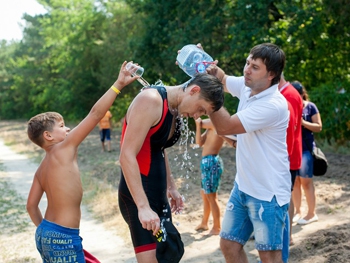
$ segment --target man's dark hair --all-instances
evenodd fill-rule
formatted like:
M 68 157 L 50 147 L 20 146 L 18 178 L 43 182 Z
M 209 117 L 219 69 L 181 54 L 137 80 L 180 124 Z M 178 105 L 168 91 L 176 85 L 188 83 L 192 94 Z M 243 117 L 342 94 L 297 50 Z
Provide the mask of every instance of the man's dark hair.
M 214 111 L 218 110 L 223 106 L 224 102 L 224 92 L 223 85 L 219 80 L 219 79 L 214 76 L 204 73 L 202 74 L 196 74 L 191 80 L 184 84 L 188 85 L 186 86 L 193 85 L 198 85 L 201 89 L 200 93 L 200 97 L 209 102 L 213 105 Z
M 271 84 L 272 85 L 279 83 L 281 75 L 283 71 L 285 64 L 285 54 L 282 49 L 280 49 L 277 45 L 270 43 L 264 43 L 255 46 L 251 49 L 250 54 L 254 60 L 259 58 L 263 60 L 263 61 L 266 66 L 268 72 L 273 72 L 276 76 L 272 79 Z

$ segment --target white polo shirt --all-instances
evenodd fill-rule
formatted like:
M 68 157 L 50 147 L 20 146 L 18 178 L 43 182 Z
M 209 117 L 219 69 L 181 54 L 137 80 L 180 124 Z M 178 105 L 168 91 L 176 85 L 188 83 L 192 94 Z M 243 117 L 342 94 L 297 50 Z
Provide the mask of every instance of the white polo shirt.
M 230 93 L 240 99 L 237 115 L 246 131 L 246 133 L 237 135 L 236 163 L 237 167 L 236 181 L 239 187 L 239 190 L 255 198 L 266 201 L 271 201 L 274 195 L 280 207 L 290 202 L 291 192 L 291 177 L 289 169 L 289 163 L 286 140 L 286 134 L 289 118 L 289 113 L 286 99 L 281 94 L 278 89 L 278 85 L 274 85 L 259 94 L 250 97 L 251 89 L 245 86 L 244 81 L 244 77 L 237 77 L 231 76 L 226 79 L 226 86 Z

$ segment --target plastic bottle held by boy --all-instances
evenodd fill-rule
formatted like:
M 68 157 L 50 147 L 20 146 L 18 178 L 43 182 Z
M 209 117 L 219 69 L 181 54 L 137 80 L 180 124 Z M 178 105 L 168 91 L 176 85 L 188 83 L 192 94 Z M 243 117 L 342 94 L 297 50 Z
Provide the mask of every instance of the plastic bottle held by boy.
M 206 72 L 206 68 L 213 62 L 213 58 L 208 54 L 193 44 L 189 44 L 189 45 L 184 46 L 178 54 L 176 59 L 180 68 L 188 75 L 191 77 L 198 73 L 204 73 Z

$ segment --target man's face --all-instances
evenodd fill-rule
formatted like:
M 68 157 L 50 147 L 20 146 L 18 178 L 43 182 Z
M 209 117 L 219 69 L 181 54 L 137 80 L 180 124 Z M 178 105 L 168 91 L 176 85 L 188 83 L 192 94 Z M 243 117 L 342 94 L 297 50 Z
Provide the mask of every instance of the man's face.
M 245 67 L 243 72 L 245 80 L 245 85 L 250 88 L 254 91 L 258 91 L 263 90 L 271 86 L 271 82 L 274 77 L 271 73 L 267 71 L 266 66 L 263 61 L 263 60 L 259 58 L 255 59 L 252 58 L 252 55 L 249 55 L 246 61 Z

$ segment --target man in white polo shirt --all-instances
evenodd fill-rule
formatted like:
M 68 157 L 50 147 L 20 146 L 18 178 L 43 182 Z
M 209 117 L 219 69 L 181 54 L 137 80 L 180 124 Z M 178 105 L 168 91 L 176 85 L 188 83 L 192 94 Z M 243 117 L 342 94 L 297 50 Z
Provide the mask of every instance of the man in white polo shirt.
M 262 262 L 282 263 L 281 251 L 283 242 L 283 229 L 288 210 L 291 193 L 291 184 L 286 139 L 286 134 L 289 118 L 287 101 L 278 90 L 278 85 L 285 63 L 285 54 L 277 45 L 266 43 L 252 48 L 248 57 L 241 77 L 227 76 L 223 70 L 216 65 L 212 65 L 207 69 L 208 73 L 217 76 L 223 83 L 226 91 L 240 99 L 237 113 L 232 116 L 223 108 L 209 116 L 213 123 L 219 135 L 237 134 L 237 145 L 236 156 L 237 172 L 232 192 L 227 205 L 222 225 L 220 246 L 227 262 L 249 262 L 243 248 L 254 230 L 255 246 Z

